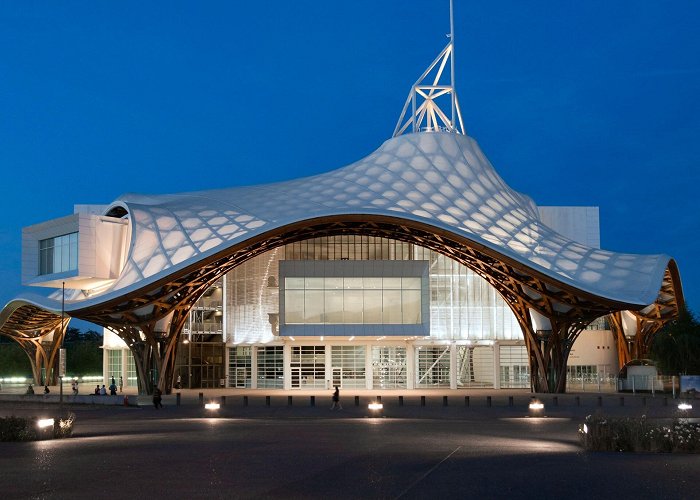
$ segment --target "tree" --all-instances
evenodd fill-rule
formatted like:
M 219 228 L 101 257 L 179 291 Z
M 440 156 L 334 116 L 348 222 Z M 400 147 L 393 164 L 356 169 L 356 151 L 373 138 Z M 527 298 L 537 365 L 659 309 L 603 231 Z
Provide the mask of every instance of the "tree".
M 685 374 L 700 374 L 700 324 L 693 313 L 686 308 L 682 308 L 679 313 L 679 317 L 665 325 L 654 337 L 651 348 L 650 355 L 657 365 L 660 372 L 668 375 Z

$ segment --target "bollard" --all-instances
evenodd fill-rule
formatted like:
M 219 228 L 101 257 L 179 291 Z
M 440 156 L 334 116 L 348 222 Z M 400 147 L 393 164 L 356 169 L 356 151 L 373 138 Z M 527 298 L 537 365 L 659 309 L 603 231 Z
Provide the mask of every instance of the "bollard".
M 176 405 L 179 406 L 181 405 L 181 393 L 177 392 L 179 393 L 176 393 Z
M 248 406 L 248 397 L 249 396 L 245 395 L 243 397 L 243 404 L 244 406 Z
M 355 406 L 359 406 L 360 402 L 360 400 L 359 396 L 355 396 L 354 398 L 354 402 Z
M 487 396 L 486 399 L 487 407 L 491 407 L 492 405 L 492 398 L 491 396 Z
M 509 396 L 508 399 L 508 403 L 509 407 L 513 407 L 514 405 L 514 403 L 513 396 Z
M 222 407 L 225 406 L 226 402 L 226 396 L 224 395 L 221 396 L 220 404 Z
M 663 404 L 665 406 L 669 405 L 668 404 L 668 398 L 666 397 L 664 397 Z
M 378 403 L 382 403 L 382 398 L 381 396 L 377 396 L 376 399 L 376 400 Z
M 403 406 L 404 404 L 404 400 L 403 396 L 399 395 L 401 396 L 398 396 L 398 398 L 399 406 Z
M 199 404 L 200 406 L 204 406 L 203 397 L 203 393 L 201 392 L 199 392 Z
M 288 406 L 293 406 L 293 396 L 288 396 L 287 401 Z
M 269 407 L 271 402 L 271 398 L 270 396 L 266 396 L 266 401 L 265 399 L 266 405 L 267 406 Z
M 553 406 L 558 406 L 558 396 L 554 396 L 553 399 Z
M 470 405 L 470 398 L 469 396 L 465 396 L 464 401 L 466 407 L 469 407 Z
M 310 406 L 314 407 L 315 405 L 315 396 L 311 395 L 313 396 L 310 396 Z
M 580 406 L 580 397 L 578 396 L 576 396 L 575 399 L 576 406 Z
M 448 396 L 443 396 L 443 406 L 448 406 Z
M 624 406 L 624 396 L 620 396 L 619 401 L 620 399 L 620 406 Z
M 646 406 L 646 397 L 643 397 L 642 400 L 642 405 L 645 406 Z
M 423 406 L 424 408 L 425 404 L 425 396 L 421 396 L 421 406 Z
M 602 396 L 598 396 L 597 401 L 598 399 L 598 406 L 602 406 Z

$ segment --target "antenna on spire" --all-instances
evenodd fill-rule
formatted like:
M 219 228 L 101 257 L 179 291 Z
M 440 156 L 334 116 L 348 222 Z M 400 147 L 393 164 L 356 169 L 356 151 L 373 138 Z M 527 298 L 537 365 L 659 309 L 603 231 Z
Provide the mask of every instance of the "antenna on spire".
M 416 82 L 412 87 L 394 131 L 393 137 L 412 132 L 429 132 L 444 131 L 465 134 L 455 86 L 454 55 L 454 34 L 453 1 L 450 0 L 450 32 L 448 36 L 450 40 L 447 45 Z M 443 82 L 443 74 L 449 60 L 450 64 L 450 78 L 448 82 Z M 450 101 L 449 108 L 445 105 L 448 97 Z M 442 108 L 449 109 L 449 117 Z M 410 105 L 412 113 L 407 116 Z

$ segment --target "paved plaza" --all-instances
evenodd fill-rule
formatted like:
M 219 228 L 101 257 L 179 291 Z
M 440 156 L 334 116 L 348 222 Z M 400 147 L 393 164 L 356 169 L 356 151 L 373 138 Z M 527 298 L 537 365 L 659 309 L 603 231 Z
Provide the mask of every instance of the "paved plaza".
M 213 414 L 199 406 L 198 391 L 186 391 L 177 407 L 174 395 L 166 398 L 162 411 L 149 406 L 122 406 L 64 405 L 64 411 L 73 411 L 77 416 L 74 438 L 63 440 L 0 444 L 0 490 L 3 498 L 270 498 L 673 498 L 698 498 L 697 483 L 700 455 L 585 453 L 578 444 L 577 428 L 586 415 L 597 411 L 620 415 L 648 414 L 651 418 L 673 417 L 677 412 L 672 401 L 628 396 L 622 405 L 618 395 L 606 395 L 600 406 L 596 395 L 559 395 L 556 407 L 551 395 L 546 397 L 545 417 L 528 416 L 529 393 L 470 393 L 467 407 L 463 393 L 432 394 L 423 405 L 419 395 L 405 396 L 401 406 L 397 394 L 384 395 L 384 416 L 370 416 L 365 403 L 377 395 L 357 394 L 360 404 L 355 405 L 355 394 L 344 394 L 342 411 L 330 411 L 330 394 L 319 393 L 311 407 L 310 394 L 295 394 L 290 406 L 287 394 L 251 395 L 245 406 L 241 394 L 227 396 L 225 406 Z M 0 402 L 0 414 L 40 415 L 57 412 L 59 407 L 38 402 Z M 206 393 L 205 400 L 220 398 L 220 393 Z

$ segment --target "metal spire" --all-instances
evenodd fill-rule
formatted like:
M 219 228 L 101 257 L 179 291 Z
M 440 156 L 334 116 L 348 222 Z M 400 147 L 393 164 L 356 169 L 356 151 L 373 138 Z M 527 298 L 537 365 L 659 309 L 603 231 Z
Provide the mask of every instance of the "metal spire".
M 394 137 L 411 132 L 427 132 L 444 131 L 465 134 L 455 86 L 454 55 L 454 34 L 453 1 L 450 0 L 450 32 L 448 36 L 450 40 L 447 45 L 416 82 L 411 89 L 393 134 Z M 448 82 L 441 82 L 448 60 L 450 64 L 450 77 Z M 412 114 L 406 116 L 410 105 Z M 449 109 L 449 118 L 443 109 Z M 449 107 L 445 106 L 448 98 L 450 102 Z

